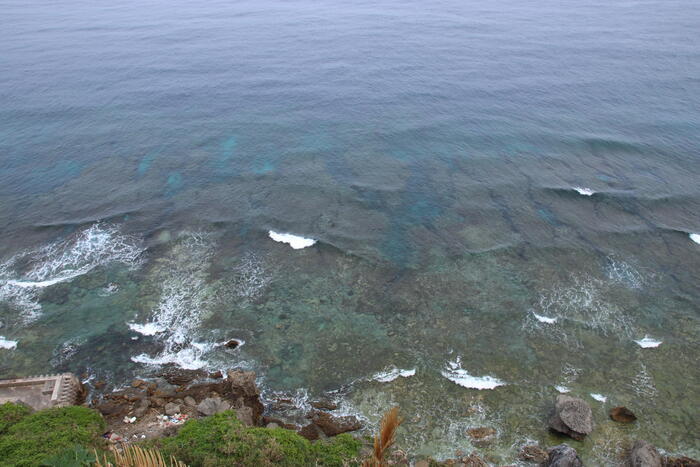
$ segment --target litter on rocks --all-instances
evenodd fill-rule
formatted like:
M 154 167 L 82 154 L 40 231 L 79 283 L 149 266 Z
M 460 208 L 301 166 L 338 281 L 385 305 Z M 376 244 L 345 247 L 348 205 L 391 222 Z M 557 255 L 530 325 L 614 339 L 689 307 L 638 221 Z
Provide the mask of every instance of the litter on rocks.
M 124 423 L 130 424 L 135 422 L 136 421 L 136 417 L 131 417 L 125 416 L 123 420 Z
M 162 425 L 167 426 L 179 425 L 184 423 L 190 417 L 186 414 L 179 413 L 171 416 L 166 415 L 162 415 L 159 417 Z

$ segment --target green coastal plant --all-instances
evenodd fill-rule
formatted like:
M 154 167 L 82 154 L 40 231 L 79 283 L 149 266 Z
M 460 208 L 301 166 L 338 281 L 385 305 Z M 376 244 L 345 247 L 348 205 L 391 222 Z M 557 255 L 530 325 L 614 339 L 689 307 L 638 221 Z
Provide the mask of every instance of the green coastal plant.
M 0 436 L 10 427 L 31 413 L 31 408 L 30 408 L 23 404 L 17 404 L 9 402 L 0 405 Z
M 348 435 L 340 435 L 329 440 L 312 443 L 293 431 L 280 428 L 250 428 L 243 425 L 231 410 L 202 419 L 187 421 L 175 436 L 158 440 L 156 444 L 166 456 L 173 456 L 191 466 L 230 466 L 234 465 L 277 466 L 340 466 L 357 464 L 356 460 L 362 443 Z
M 96 411 L 83 407 L 75 406 L 43 410 L 24 416 L 6 428 L 0 435 L 0 458 L 3 466 L 34 466 L 41 465 L 44 460 L 73 449 L 78 445 L 88 448 L 101 447 L 103 443 L 100 435 L 104 430 L 105 424 L 101 415 Z M 13 409 L 5 408 L 8 412 Z

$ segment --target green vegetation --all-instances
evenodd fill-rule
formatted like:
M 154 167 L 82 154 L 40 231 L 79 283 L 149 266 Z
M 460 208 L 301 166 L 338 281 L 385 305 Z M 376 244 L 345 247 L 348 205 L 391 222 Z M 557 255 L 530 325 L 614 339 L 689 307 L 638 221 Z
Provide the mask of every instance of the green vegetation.
M 5 414 L 10 421 L 8 426 L 0 432 L 0 458 L 3 466 L 31 466 L 40 465 L 44 459 L 64 453 L 78 445 L 91 449 L 102 445 L 100 435 L 104 429 L 105 425 L 101 415 L 96 411 L 83 407 L 70 407 L 47 409 L 31 414 L 22 411 L 21 406 L 10 404 L 15 407 L 9 407 L 6 403 L 2 408 L 2 419 L 5 424 Z
M 31 413 L 31 409 L 23 404 L 16 404 L 8 402 L 0 405 L 0 435 L 6 432 L 10 427 Z
M 361 443 L 348 435 L 341 435 L 326 441 L 312 443 L 292 431 L 280 428 L 246 428 L 236 417 L 235 413 L 228 411 L 210 417 L 186 422 L 176 436 L 159 440 L 157 444 L 167 456 L 171 455 L 191 466 L 229 466 L 233 465 L 280 466 L 340 466 L 350 464 L 358 457 Z

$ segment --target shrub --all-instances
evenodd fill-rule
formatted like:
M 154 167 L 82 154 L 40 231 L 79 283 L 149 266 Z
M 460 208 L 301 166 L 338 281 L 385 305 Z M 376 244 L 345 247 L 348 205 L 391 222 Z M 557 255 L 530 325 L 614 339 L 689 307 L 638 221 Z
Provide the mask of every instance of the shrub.
M 229 466 L 233 465 L 280 466 L 342 466 L 358 455 L 360 443 L 349 436 L 344 436 L 325 442 L 312 443 L 292 431 L 280 428 L 246 428 L 236 417 L 235 412 L 227 411 L 216 415 L 199 420 L 191 420 L 185 423 L 176 436 L 160 440 L 159 444 L 166 455 L 171 455 L 192 466 Z
M 6 466 L 20 466 L 39 465 L 44 459 L 61 453 L 77 445 L 93 448 L 102 444 L 100 436 L 104 429 L 104 421 L 99 413 L 88 408 L 75 406 L 43 410 L 24 417 L 8 428 L 0 437 L 0 458 Z
M 31 413 L 31 409 L 23 404 L 16 404 L 9 402 L 0 405 L 0 435 L 4 433 L 10 427 Z

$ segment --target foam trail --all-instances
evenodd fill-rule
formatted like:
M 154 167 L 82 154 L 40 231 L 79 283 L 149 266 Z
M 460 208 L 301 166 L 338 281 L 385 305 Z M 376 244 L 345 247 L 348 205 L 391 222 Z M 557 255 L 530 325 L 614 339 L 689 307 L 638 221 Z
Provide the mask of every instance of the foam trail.
M 654 348 L 659 347 L 662 343 L 662 341 L 654 339 L 647 335 L 645 337 L 639 340 L 635 340 L 634 342 L 638 344 L 640 347 L 645 348 Z
M 700 234 L 694 233 L 690 233 L 689 236 L 692 241 L 696 243 L 700 244 Z
M 13 350 L 17 348 L 17 341 L 10 340 L 5 338 L 4 336 L 0 336 L 0 349 L 2 349 Z
M 579 187 L 573 187 L 573 190 L 584 196 L 591 196 L 596 193 L 595 192 L 595 191 L 589 188 Z
M 133 323 L 127 323 L 128 327 L 132 330 L 143 335 L 147 336 L 151 336 L 164 331 L 166 330 L 161 326 L 156 323 L 147 323 L 143 324 Z
M 448 361 L 445 368 L 441 373 L 446 378 L 458 385 L 468 388 L 481 390 L 486 389 L 493 389 L 497 387 L 505 385 L 506 383 L 492 376 L 473 376 L 461 367 L 461 358 L 457 356 L 457 359 L 453 361 Z
M 557 318 L 550 318 L 545 316 L 539 315 L 538 314 L 533 312 L 534 317 L 540 322 L 544 323 L 551 324 L 555 323 L 557 320 Z
M 562 385 L 556 385 L 555 388 L 558 392 L 563 393 L 568 393 L 570 392 L 570 388 L 567 387 Z
M 155 335 L 157 339 L 163 343 L 163 350 L 155 356 L 143 354 L 132 357 L 133 362 L 158 365 L 172 363 L 186 369 L 199 369 L 208 365 L 203 356 L 213 349 L 217 343 L 198 342 L 196 334 L 204 314 L 213 300 L 212 290 L 208 285 L 208 269 L 215 245 L 208 234 L 186 234 L 174 244 L 168 256 L 161 259 L 160 268 L 156 270 L 154 280 L 162 284 L 160 302 L 152 311 L 152 318 L 147 323 L 126 323 L 132 330 L 147 335 Z
M 280 233 L 270 230 L 269 233 L 269 237 L 275 241 L 288 244 L 294 249 L 302 249 L 313 245 L 318 241 L 311 238 L 307 238 L 287 233 Z
M 595 393 L 590 393 L 591 397 L 600 402 L 606 403 L 605 402 L 607 401 L 607 397 L 601 394 Z
M 408 370 L 394 367 L 389 369 L 375 374 L 372 379 L 379 382 L 390 382 L 395 380 L 400 377 L 407 378 L 416 375 L 416 368 Z

